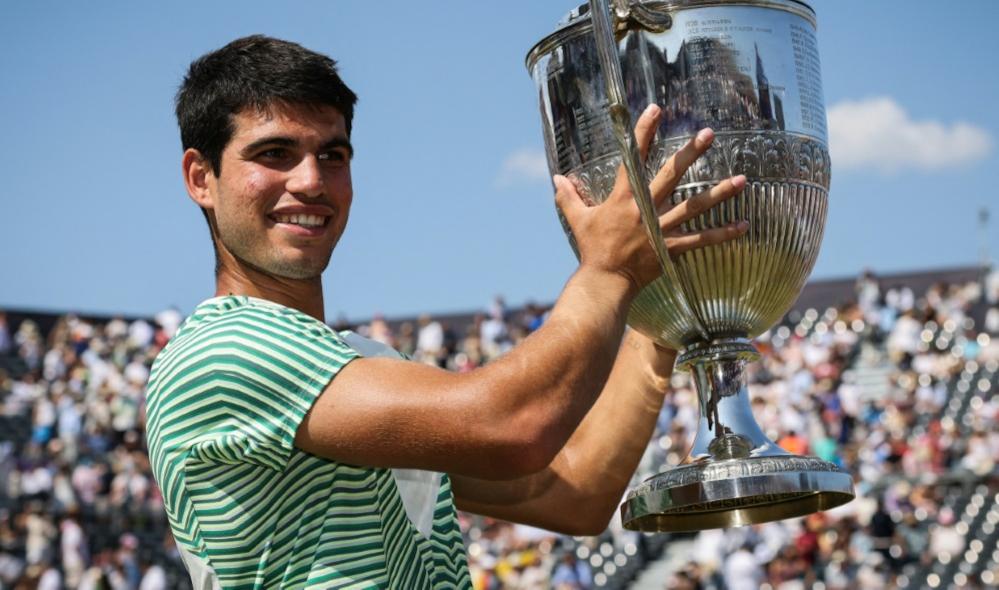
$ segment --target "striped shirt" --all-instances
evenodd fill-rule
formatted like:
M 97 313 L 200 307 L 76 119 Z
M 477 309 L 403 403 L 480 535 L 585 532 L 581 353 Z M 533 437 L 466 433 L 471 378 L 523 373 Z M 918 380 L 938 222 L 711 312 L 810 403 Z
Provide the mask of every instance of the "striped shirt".
M 296 310 L 255 298 L 230 296 L 211 299 L 198 306 L 155 361 L 148 385 L 147 421 L 150 456 L 155 476 L 164 496 L 169 523 L 195 579 L 204 572 L 195 572 L 192 563 L 207 568 L 211 588 L 344 588 L 433 589 L 470 588 L 466 558 L 447 476 L 437 476 L 436 498 L 429 494 L 432 511 L 422 535 L 410 518 L 391 470 L 349 465 L 308 454 L 293 446 L 295 433 L 308 410 L 339 369 L 362 354 L 326 325 Z

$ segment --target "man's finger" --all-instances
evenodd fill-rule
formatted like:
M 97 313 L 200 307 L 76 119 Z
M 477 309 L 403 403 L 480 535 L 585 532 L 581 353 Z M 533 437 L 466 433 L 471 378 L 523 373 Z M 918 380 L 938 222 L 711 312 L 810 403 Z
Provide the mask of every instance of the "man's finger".
M 747 221 L 740 222 L 722 227 L 692 233 L 669 236 L 665 239 L 670 255 L 677 255 L 689 250 L 717 244 L 734 239 L 744 234 L 749 226 Z
M 671 194 L 681 178 L 693 162 L 705 152 L 711 145 L 714 139 L 714 133 L 712 129 L 706 128 L 701 130 L 698 134 L 672 155 L 658 172 L 650 184 L 650 189 L 654 200 L 657 204 Z
M 640 116 L 636 123 L 634 131 L 641 159 L 643 163 L 647 158 L 650 146 L 658 128 L 662 112 L 660 107 L 655 104 L 650 104 Z
M 651 143 L 655 136 L 662 114 L 661 108 L 655 104 L 650 104 L 640 116 L 636 123 L 634 132 L 641 159 L 643 164 L 647 158 Z M 612 195 L 630 195 L 630 185 L 626 169 L 623 163 L 618 168 Z
M 713 187 L 698 194 L 678 204 L 670 209 L 659 217 L 660 226 L 664 231 L 679 226 L 682 222 L 687 221 L 708 210 L 723 201 L 739 194 L 746 187 L 746 178 L 744 174 L 726 179 Z
M 585 208 L 586 206 L 573 183 L 563 175 L 553 175 L 553 182 L 556 190 L 555 197 L 555 201 L 557 206 L 565 217 L 571 224 L 580 210 Z

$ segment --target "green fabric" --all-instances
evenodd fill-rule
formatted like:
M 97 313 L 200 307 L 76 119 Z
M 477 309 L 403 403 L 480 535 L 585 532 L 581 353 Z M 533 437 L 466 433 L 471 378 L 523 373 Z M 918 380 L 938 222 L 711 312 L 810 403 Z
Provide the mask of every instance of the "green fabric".
M 359 356 L 334 330 L 301 312 L 264 300 L 233 296 L 211 299 L 200 305 L 156 359 L 148 385 L 147 423 L 151 462 L 165 500 L 168 517 L 178 543 L 207 562 L 224 588 L 471 588 L 466 559 L 448 478 L 442 478 L 430 539 L 425 538 L 410 524 L 390 470 L 352 466 L 304 453 L 292 445 L 297 428 L 317 397 L 341 368 Z

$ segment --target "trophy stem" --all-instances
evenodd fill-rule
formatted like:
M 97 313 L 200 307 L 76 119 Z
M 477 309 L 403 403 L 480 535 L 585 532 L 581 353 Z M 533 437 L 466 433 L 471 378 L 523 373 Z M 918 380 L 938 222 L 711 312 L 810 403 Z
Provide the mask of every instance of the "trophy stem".
M 684 464 L 650 478 L 629 494 L 621 509 L 624 526 L 632 530 L 677 532 L 748 525 L 801 516 L 840 505 L 854 498 L 852 477 L 833 464 L 816 458 L 793 455 L 780 448 L 764 434 L 752 415 L 745 375 L 746 365 L 759 356 L 754 346 L 746 339 L 729 338 L 691 346 L 678 359 L 678 367 L 690 369 L 699 394 L 700 416 L 697 434 L 691 451 Z
M 700 405 L 700 417 L 696 437 L 687 462 L 735 459 L 765 456 L 788 456 L 789 454 L 771 441 L 761 430 L 752 414 L 745 372 L 747 364 L 760 356 L 749 340 L 741 339 L 730 339 L 687 348 L 679 363 L 691 372 L 698 394 Z

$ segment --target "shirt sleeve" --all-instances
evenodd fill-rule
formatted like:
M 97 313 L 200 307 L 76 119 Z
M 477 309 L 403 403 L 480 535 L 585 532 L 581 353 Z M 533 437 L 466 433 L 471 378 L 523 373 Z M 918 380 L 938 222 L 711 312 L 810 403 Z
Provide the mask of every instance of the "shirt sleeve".
M 196 435 L 191 440 L 188 459 L 196 462 L 212 464 L 252 464 L 279 471 L 286 467 L 293 449 L 296 431 L 314 402 L 339 370 L 359 355 L 338 334 L 313 318 L 290 309 L 249 306 L 232 312 L 225 318 L 206 328 L 205 360 L 202 364 L 200 382 L 192 383 L 187 404 L 197 409 Z

